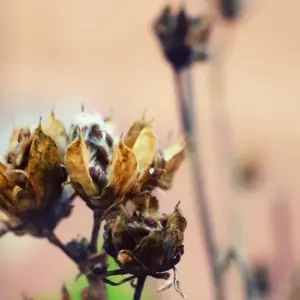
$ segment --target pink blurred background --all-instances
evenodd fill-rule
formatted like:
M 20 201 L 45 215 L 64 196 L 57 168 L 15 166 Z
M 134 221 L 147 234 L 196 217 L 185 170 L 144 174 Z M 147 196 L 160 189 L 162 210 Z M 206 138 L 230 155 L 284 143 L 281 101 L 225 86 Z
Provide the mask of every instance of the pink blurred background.
M 154 126 L 161 141 L 166 145 L 168 133 L 172 130 L 171 142 L 180 138 L 180 128 L 174 101 L 175 97 L 171 70 L 162 57 L 157 43 L 151 31 L 150 24 L 165 3 L 161 0 L 143 1 L 104 1 L 54 0 L 50 1 L 28 0 L 0 1 L 0 39 L 1 153 L 5 151 L 14 119 L 16 124 L 37 120 L 41 114 L 46 117 L 54 103 L 58 117 L 69 123 L 74 114 L 80 111 L 82 101 L 87 109 L 100 111 L 104 116 L 112 113 L 118 121 L 120 132 L 125 132 L 132 121 L 141 116 L 146 107 L 149 117 L 155 116 Z M 299 100 L 300 39 L 297 20 L 300 4 L 296 1 L 283 2 L 274 0 L 248 1 L 248 9 L 242 21 L 225 34 L 229 44 L 226 65 L 227 97 L 236 156 L 255 147 L 263 158 L 263 180 L 258 189 L 252 192 L 232 191 L 240 202 L 242 225 L 241 230 L 243 247 L 251 261 L 263 261 L 271 267 L 274 292 L 269 299 L 284 299 L 292 269 L 299 263 L 300 243 L 298 238 L 300 209 L 299 200 L 300 141 Z M 62 281 L 76 273 L 76 268 L 60 252 L 43 241 L 27 238 L 19 238 L 9 235 L 0 241 L 0 300 L 19 300 L 21 291 L 29 293 L 59 291 Z M 177 174 L 173 189 L 167 193 L 160 193 L 163 210 L 171 211 L 179 199 L 182 204 L 182 209 L 189 222 L 185 243 L 186 252 L 179 266 L 182 288 L 190 299 L 212 299 L 212 289 L 206 255 L 194 201 L 188 161 Z M 220 172 L 209 100 L 209 84 L 210 64 L 197 66 L 193 69 L 205 180 L 218 242 L 224 250 L 228 245 L 228 205 L 225 194 L 226 183 Z M 60 225 L 57 232 L 62 239 L 66 241 L 78 233 L 86 235 L 90 232 L 91 214 L 81 202 L 77 201 L 76 209 L 72 217 Z M 226 279 L 228 299 L 235 300 L 243 299 L 236 270 L 231 270 Z M 187 8 L 193 15 L 205 10 L 205 1 L 188 0 Z M 158 295 L 164 299 L 180 299 L 174 291 L 170 290 Z M 220 23 L 213 37 L 213 41 L 223 36 L 224 29 Z

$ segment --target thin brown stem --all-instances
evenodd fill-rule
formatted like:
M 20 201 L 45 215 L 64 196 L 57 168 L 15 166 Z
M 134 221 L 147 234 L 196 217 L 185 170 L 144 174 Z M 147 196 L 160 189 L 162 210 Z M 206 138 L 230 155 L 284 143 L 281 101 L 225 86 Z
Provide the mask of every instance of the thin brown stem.
M 91 238 L 90 242 L 89 247 L 90 252 L 94 254 L 97 253 L 97 246 L 99 234 L 100 229 L 101 225 L 101 218 L 97 212 L 94 212 L 93 228 L 92 231 Z
M 51 231 L 45 230 L 45 232 L 44 233 L 47 238 L 49 242 L 57 247 L 68 257 L 74 262 L 77 264 L 78 263 L 76 259 L 75 259 L 73 255 L 69 250 L 55 234 L 55 233 Z

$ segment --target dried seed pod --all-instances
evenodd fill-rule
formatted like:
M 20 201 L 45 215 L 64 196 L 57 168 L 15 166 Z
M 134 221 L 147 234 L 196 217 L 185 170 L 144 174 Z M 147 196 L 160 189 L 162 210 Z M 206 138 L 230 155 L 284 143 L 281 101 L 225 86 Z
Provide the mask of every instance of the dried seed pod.
M 72 208 L 71 204 L 74 197 L 74 191 L 69 187 L 63 188 L 62 184 L 66 179 L 67 175 L 64 167 L 61 166 L 61 160 L 58 147 L 55 142 L 49 135 L 45 134 L 40 121 L 34 133 L 26 127 L 20 130 L 15 128 L 10 141 L 8 159 L 12 153 L 11 148 L 17 154 L 14 161 L 8 161 L 9 165 L 0 163 L 0 206 L 9 216 L 9 222 L 6 224 L 10 231 L 18 235 L 29 234 L 40 237 L 44 237 L 45 229 L 52 231 L 62 218 L 69 216 Z M 53 124 L 53 120 L 52 134 L 60 132 L 57 125 Z
M 144 272 L 148 275 L 153 276 L 158 272 L 164 272 L 170 269 L 179 262 L 182 251 L 183 236 L 186 225 L 186 221 L 179 211 L 178 206 L 170 216 L 158 212 L 158 200 L 149 193 L 140 194 L 135 201 L 136 209 L 130 218 L 126 217 L 126 221 L 119 215 L 111 218 L 105 226 L 104 239 L 104 248 L 107 253 L 116 259 L 121 268 L 125 268 L 126 272 L 133 274 L 140 274 Z M 168 244 L 166 238 L 170 240 Z M 161 219 L 156 216 L 160 215 Z

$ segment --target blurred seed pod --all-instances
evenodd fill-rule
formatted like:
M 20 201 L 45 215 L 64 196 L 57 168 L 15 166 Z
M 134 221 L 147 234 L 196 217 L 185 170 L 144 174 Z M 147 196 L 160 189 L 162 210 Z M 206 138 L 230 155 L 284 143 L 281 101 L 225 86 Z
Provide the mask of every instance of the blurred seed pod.
M 177 14 L 173 14 L 170 7 L 166 6 L 155 21 L 153 27 L 161 46 L 163 52 L 166 58 L 176 71 L 189 66 L 192 63 L 198 61 L 205 61 L 209 59 L 208 48 L 208 41 L 211 34 L 213 22 L 213 18 L 207 14 L 196 18 L 190 18 L 182 8 Z

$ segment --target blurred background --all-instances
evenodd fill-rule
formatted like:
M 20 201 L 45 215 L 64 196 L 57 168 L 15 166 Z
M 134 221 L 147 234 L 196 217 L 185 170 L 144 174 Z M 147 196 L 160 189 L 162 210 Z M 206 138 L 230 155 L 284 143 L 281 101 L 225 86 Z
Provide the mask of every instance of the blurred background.
M 203 170 L 210 208 L 218 244 L 224 251 L 230 244 L 227 190 L 231 190 L 239 204 L 240 232 L 243 249 L 253 267 L 263 265 L 269 272 L 271 289 L 266 299 L 289 299 L 293 274 L 299 266 L 300 241 L 297 237 L 299 232 L 300 198 L 299 172 L 300 168 L 300 91 L 299 87 L 300 51 L 299 21 L 298 14 L 300 3 L 296 1 L 285 2 L 276 0 L 248 1 L 244 17 L 234 26 L 223 23 L 218 24 L 212 38 L 212 44 L 221 39 L 227 44 L 226 57 L 226 96 L 235 157 L 238 161 L 254 151 L 259 163 L 259 179 L 254 189 L 228 187 L 221 172 L 214 126 L 214 115 L 208 98 L 213 83 L 211 79 L 212 63 L 195 65 L 193 72 Z M 1 153 L 5 152 L 14 121 L 19 126 L 27 122 L 36 122 L 40 115 L 47 117 L 54 104 L 57 117 L 68 123 L 79 110 L 82 102 L 88 110 L 96 110 L 105 115 L 112 115 L 116 118 L 120 132 L 126 132 L 129 125 L 147 109 L 147 116 L 155 118 L 154 127 L 163 146 L 181 139 L 180 125 L 176 106 L 172 72 L 162 57 L 160 49 L 150 27 L 151 23 L 165 4 L 164 0 L 136 1 L 54 0 L 50 1 L 28 0 L 0 1 L 0 103 Z M 18 238 L 9 234 L 0 240 L 0 300 L 20 300 L 22 291 L 29 294 L 50 293 L 59 293 L 62 282 L 73 279 L 77 268 L 56 249 L 44 241 L 26 237 Z M 183 212 L 189 221 L 185 241 L 185 253 L 179 266 L 182 289 L 192 299 L 213 299 L 212 286 L 204 244 L 193 194 L 188 160 L 176 175 L 174 186 L 171 191 L 159 194 L 163 210 L 170 212 L 180 199 Z M 65 242 L 77 234 L 88 235 L 92 224 L 91 215 L 83 203 L 77 200 L 74 215 L 59 226 L 57 233 Z M 226 293 L 230 300 L 243 300 L 241 285 L 234 267 L 226 276 Z M 193 16 L 207 10 L 206 1 L 188 0 L 187 9 Z M 155 295 L 163 299 L 180 299 L 172 289 Z

